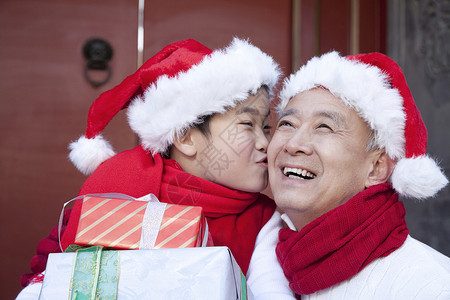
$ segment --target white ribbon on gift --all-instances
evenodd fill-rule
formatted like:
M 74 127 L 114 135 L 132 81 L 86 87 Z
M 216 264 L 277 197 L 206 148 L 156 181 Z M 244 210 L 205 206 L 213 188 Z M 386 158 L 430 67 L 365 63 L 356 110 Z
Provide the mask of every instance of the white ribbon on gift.
M 161 203 L 154 194 L 149 194 L 135 200 L 146 201 L 152 203 L 150 210 L 148 205 L 146 209 L 143 220 L 142 227 L 139 249 L 150 249 L 154 248 L 165 210 L 167 203 Z
M 92 197 L 115 198 L 115 199 L 132 200 L 143 201 L 151 203 L 153 205 L 148 205 L 145 211 L 142 226 L 141 237 L 139 245 L 139 249 L 153 249 L 155 245 L 167 203 L 163 203 L 153 194 L 149 194 L 139 198 L 135 198 L 121 193 L 106 193 L 102 194 L 89 194 L 76 197 L 63 204 L 63 207 L 60 215 L 58 227 L 58 240 L 61 251 L 64 252 L 61 243 L 61 230 L 63 219 L 65 209 L 67 205 L 76 200 L 83 198 L 87 196 Z M 209 232 L 207 222 L 205 219 L 205 229 L 201 247 L 205 247 L 207 245 Z

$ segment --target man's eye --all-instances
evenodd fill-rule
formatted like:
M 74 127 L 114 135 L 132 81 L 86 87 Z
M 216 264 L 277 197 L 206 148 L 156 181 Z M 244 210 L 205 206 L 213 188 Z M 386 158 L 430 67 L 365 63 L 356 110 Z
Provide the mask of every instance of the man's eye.
M 324 124 L 321 124 L 316 128 L 321 129 L 326 129 L 332 131 L 331 125 L 330 127 L 329 125 L 322 123 Z
M 292 124 L 289 122 L 285 120 L 283 120 L 279 122 L 277 126 L 277 128 L 284 127 L 282 126 L 292 127 Z
M 267 126 L 264 126 L 263 130 L 266 131 L 270 131 L 272 128 L 273 127 L 269 125 L 265 125 Z
M 243 125 L 253 127 L 253 123 L 249 121 L 244 122 L 238 123 L 241 125 Z

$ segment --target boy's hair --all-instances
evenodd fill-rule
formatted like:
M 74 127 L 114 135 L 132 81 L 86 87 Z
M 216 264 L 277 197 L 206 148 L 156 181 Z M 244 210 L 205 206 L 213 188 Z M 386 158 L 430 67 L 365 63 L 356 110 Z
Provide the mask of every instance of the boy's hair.
M 209 125 L 212 117 L 216 115 L 218 113 L 215 113 L 213 114 L 200 117 L 198 123 L 192 127 L 197 129 L 207 138 L 209 138 L 211 135 L 210 129 Z

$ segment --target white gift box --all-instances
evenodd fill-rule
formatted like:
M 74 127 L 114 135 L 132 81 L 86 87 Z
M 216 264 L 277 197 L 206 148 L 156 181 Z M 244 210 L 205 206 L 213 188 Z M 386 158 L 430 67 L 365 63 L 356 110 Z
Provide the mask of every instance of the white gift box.
M 251 293 L 245 289 L 245 278 L 230 251 L 227 247 L 204 247 L 200 248 L 183 248 L 144 250 L 119 250 L 120 270 L 117 299 L 121 300 L 128 299 L 227 299 L 245 299 L 246 292 L 248 299 L 252 298 Z M 75 253 L 54 253 L 49 255 L 44 280 L 39 299 L 68 299 L 71 282 Z

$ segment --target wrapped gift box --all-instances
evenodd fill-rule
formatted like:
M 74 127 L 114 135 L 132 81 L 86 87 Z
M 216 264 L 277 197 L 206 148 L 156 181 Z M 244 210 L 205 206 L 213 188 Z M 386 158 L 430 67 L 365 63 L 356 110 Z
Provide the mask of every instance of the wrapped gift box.
M 117 277 L 114 271 L 110 271 L 109 277 L 117 279 L 117 299 L 121 300 L 132 299 L 225 299 L 248 299 L 252 298 L 251 294 L 247 294 L 245 278 L 230 251 L 227 247 L 204 247 L 200 248 L 188 248 L 168 249 L 105 251 L 117 256 L 119 263 L 118 267 L 119 273 Z M 41 292 L 40 299 L 68 299 L 74 265 L 74 260 L 76 253 L 54 253 L 49 256 L 44 280 Z M 108 276 L 101 275 L 100 281 Z M 91 268 L 85 264 L 85 268 Z
M 100 245 L 114 249 L 148 249 L 198 247 L 207 239 L 208 232 L 206 232 L 205 221 L 201 207 L 160 203 L 154 196 L 154 201 L 144 201 L 98 196 L 84 196 L 82 199 L 77 199 L 72 210 L 70 219 L 61 241 L 64 250 L 71 244 L 87 246 Z

